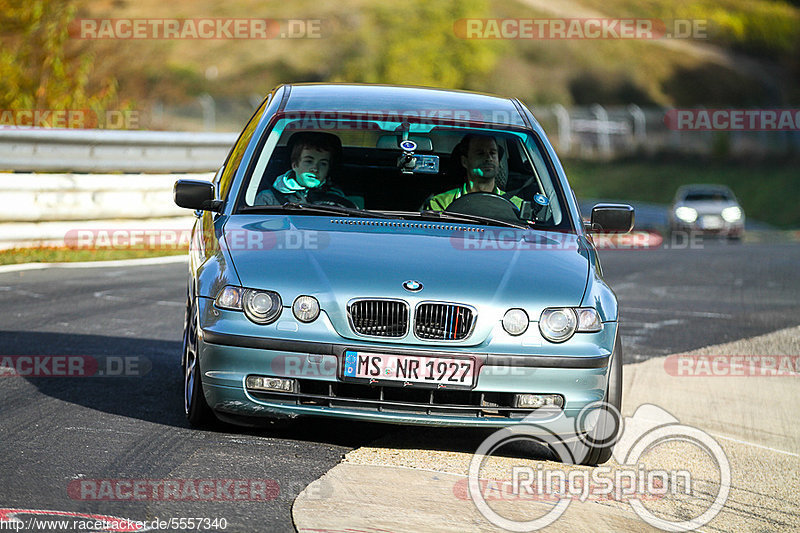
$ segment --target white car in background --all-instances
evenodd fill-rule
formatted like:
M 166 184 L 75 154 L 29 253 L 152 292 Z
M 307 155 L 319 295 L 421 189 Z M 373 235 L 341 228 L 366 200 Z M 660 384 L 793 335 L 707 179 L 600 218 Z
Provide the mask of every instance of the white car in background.
M 728 187 L 721 185 L 694 184 L 682 186 L 678 189 L 672 206 L 670 210 L 670 232 L 698 232 L 704 234 L 723 236 L 733 240 L 740 240 L 744 232 L 745 215 L 734 194 Z

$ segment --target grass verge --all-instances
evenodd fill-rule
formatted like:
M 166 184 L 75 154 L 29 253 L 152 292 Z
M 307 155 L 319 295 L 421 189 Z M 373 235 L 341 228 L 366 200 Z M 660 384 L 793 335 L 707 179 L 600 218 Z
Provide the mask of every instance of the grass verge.
M 104 248 L 94 249 L 74 249 L 62 247 L 41 247 L 39 248 L 16 248 L 4 250 L 0 250 L 0 265 L 39 262 L 47 263 L 56 262 L 73 262 L 117 260 L 156 257 L 185 254 L 189 251 L 187 247 L 173 249 L 153 250 L 139 250 Z

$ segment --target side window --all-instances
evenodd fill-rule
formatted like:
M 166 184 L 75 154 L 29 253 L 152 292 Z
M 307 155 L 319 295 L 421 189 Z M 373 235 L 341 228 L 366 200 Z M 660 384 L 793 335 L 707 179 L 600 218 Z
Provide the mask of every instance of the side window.
M 261 118 L 269 103 L 270 99 L 268 96 L 251 118 L 247 125 L 234 145 L 224 165 L 221 170 L 221 175 L 215 177 L 215 181 L 218 181 L 217 189 L 219 198 L 225 200 L 228 194 L 235 175 L 241 163 L 243 156 Z

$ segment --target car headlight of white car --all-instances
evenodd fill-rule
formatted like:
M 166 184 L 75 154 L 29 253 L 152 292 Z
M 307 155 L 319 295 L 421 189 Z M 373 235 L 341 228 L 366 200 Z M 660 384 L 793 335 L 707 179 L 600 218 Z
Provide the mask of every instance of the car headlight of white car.
M 675 209 L 675 216 L 682 221 L 688 223 L 692 223 L 696 221 L 698 217 L 698 212 L 694 208 L 682 206 Z
M 723 219 L 727 222 L 732 223 L 742 218 L 742 210 L 737 206 L 732 206 L 726 208 L 722 210 L 721 215 Z

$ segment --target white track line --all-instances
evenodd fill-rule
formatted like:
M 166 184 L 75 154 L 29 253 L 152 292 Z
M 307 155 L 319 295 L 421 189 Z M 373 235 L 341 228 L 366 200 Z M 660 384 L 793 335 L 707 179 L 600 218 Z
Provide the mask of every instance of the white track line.
M 68 269 L 77 268 L 95 268 L 141 266 L 180 263 L 188 261 L 188 254 L 180 255 L 135 259 L 100 261 L 78 262 L 42 263 L 29 263 L 5 265 L 0 266 L 0 273 L 34 270 L 38 270 L 50 268 L 64 268 Z
M 629 311 L 635 314 L 657 314 L 661 315 L 668 314 L 672 314 L 710 318 L 733 318 L 733 315 L 729 314 L 708 312 L 703 312 L 680 310 L 658 309 L 653 309 L 630 307 L 625 306 L 620 308 L 624 316 L 625 311 Z
M 795 453 L 770 447 L 726 436 L 714 433 L 708 432 L 709 434 L 721 439 L 727 440 L 741 444 L 747 445 L 771 451 L 778 453 L 796 457 L 800 457 L 800 454 Z

